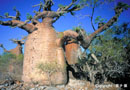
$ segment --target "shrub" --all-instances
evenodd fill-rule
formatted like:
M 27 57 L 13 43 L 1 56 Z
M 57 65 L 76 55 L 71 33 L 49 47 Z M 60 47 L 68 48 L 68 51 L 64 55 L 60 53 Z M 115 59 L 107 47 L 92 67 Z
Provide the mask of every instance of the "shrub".
M 61 69 L 59 65 L 58 66 L 57 62 L 52 62 L 50 63 L 39 63 L 37 66 L 37 67 L 40 71 L 40 74 L 42 72 L 43 73 L 47 73 L 49 82 L 50 82 L 50 87 L 52 84 L 51 79 L 51 75 L 56 72 L 61 71 Z
M 15 55 L 10 53 L 3 53 L 0 58 L 0 73 L 5 74 L 2 76 L 10 76 L 14 79 L 19 80 L 21 80 L 22 71 L 23 63 L 23 55 L 22 54 L 18 56 Z M 4 78 L 6 77 L 1 77 L 0 79 L 3 78 Z

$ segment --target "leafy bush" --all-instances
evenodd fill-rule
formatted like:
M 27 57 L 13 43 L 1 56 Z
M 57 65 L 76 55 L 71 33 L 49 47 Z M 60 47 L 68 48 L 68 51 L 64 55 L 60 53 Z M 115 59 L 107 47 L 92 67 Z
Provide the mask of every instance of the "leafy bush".
M 39 63 L 37 66 L 37 67 L 40 71 L 40 74 L 42 72 L 43 73 L 47 73 L 49 82 L 50 82 L 50 87 L 52 84 L 51 79 L 51 75 L 56 72 L 62 71 L 61 67 L 59 67 L 61 66 L 56 63 L 58 62 L 53 62 L 49 63 Z

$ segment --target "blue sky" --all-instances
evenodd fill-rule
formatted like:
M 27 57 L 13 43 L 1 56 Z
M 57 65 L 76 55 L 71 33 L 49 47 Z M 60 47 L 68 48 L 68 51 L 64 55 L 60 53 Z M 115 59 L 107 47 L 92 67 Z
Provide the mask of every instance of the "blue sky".
M 65 14 L 67 15 L 63 16 L 55 23 L 53 25 L 56 30 L 61 32 L 66 30 L 71 29 L 75 26 L 81 25 L 79 26 L 81 26 L 85 29 L 87 33 L 92 33 L 93 31 L 93 30 L 90 23 L 90 19 L 89 17 L 85 17 L 83 18 L 84 15 L 91 15 L 91 11 L 93 11 L 89 8 L 85 8 L 81 10 L 76 12 L 76 16 L 72 16 L 69 14 Z M 3 14 L 7 12 L 11 15 L 15 15 L 15 12 L 13 11 L 13 7 L 16 7 L 21 13 L 21 20 L 24 21 L 26 20 L 26 14 L 29 13 L 33 15 L 33 10 L 37 10 L 37 8 L 32 8 L 33 5 L 39 4 L 39 2 L 40 0 L 0 0 L 0 15 L 5 15 Z M 0 43 L 2 43 L 5 47 L 8 51 L 9 50 L 16 47 L 16 44 L 14 44 L 8 39 L 15 38 L 21 39 L 21 37 L 27 35 L 27 34 L 24 30 L 17 28 L 11 28 L 7 26 L 1 26 L 0 24 Z M 113 9 L 117 2 L 121 1 L 126 3 L 130 5 L 130 1 L 128 0 L 115 0 L 115 2 L 107 4 L 102 5 L 102 6 L 95 9 L 94 19 L 96 16 L 100 16 L 107 19 L 108 21 L 113 15 L 114 17 L 114 11 Z M 129 10 L 122 13 L 119 19 L 119 23 L 123 22 L 127 22 L 130 21 L 130 8 Z M 53 9 L 56 10 L 59 3 L 60 4 L 67 5 L 72 1 L 70 0 L 54 0 L 54 4 Z M 0 55 L 3 51 L 0 47 Z M 80 18 L 77 18 L 77 16 L 80 16 Z M 0 20 L 2 20 L 1 18 Z M 41 0 L 42 1 L 44 0 Z

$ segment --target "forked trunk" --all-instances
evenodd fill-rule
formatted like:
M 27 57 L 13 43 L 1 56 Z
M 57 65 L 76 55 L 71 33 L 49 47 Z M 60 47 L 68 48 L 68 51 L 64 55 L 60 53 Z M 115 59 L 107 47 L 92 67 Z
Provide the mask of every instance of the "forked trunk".
M 63 48 L 57 45 L 56 40 L 58 38 L 55 30 L 54 29 L 48 21 L 44 20 L 44 22 L 42 23 L 37 24 L 37 27 L 39 29 L 35 31 L 28 35 L 27 40 L 25 44 L 24 64 L 23 69 L 23 76 L 22 78 L 25 83 L 38 83 L 44 85 L 48 85 L 50 84 L 50 80 L 48 78 L 47 72 L 48 74 L 48 71 L 44 69 L 49 67 L 53 66 L 52 70 L 54 70 L 54 74 L 53 72 L 50 78 L 53 85 L 61 84 L 65 84 L 67 82 L 66 69 L 66 65 L 65 61 Z M 44 71 L 41 67 L 41 71 L 39 67 L 39 65 L 43 65 Z M 51 66 L 49 66 L 50 65 L 49 63 L 51 63 Z M 52 65 L 55 64 L 57 65 Z M 48 66 L 46 65 L 48 64 Z

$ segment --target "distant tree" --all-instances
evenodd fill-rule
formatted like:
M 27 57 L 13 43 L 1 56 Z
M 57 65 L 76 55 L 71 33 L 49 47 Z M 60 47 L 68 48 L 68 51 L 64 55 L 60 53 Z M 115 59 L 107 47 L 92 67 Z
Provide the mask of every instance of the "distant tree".
M 7 49 L 2 45 L 4 44 L 0 44 L 0 47 L 5 51 L 3 52 L 11 53 L 17 56 L 21 54 L 23 54 L 22 49 L 22 45 L 24 44 L 23 39 L 24 41 L 26 37 L 22 38 L 21 40 L 11 39 L 10 39 L 12 42 L 17 44 L 17 46 L 13 49 L 9 50 L 5 50 Z
M 84 30 L 77 30 L 76 32 L 71 30 L 69 30 L 62 32 L 56 32 L 53 27 L 52 24 L 55 22 L 62 16 L 66 13 L 71 13 L 73 16 L 73 12 L 78 10 L 82 9 L 82 6 L 79 5 L 77 1 L 80 1 L 78 0 L 72 0 L 72 1 L 69 5 L 65 6 L 62 6 L 57 9 L 57 11 L 52 11 L 51 7 L 54 5 L 53 0 L 44 0 L 44 5 L 41 1 L 39 5 L 34 5 L 34 7 L 38 6 L 40 7 L 38 11 L 34 11 L 35 15 L 33 16 L 28 15 L 28 17 L 26 21 L 24 22 L 20 21 L 20 14 L 18 10 L 14 9 L 15 12 L 16 10 L 16 16 L 12 17 L 8 14 L 7 14 L 1 18 L 11 18 L 11 20 L 7 21 L 0 21 L 0 24 L 5 26 L 18 27 L 27 31 L 29 35 L 28 36 L 25 45 L 23 72 L 23 76 L 22 78 L 24 82 L 30 84 L 28 83 L 37 82 L 40 84 L 48 85 L 48 84 L 49 81 L 53 82 L 55 83 L 51 83 L 55 85 L 60 84 L 65 84 L 67 83 L 67 79 L 66 64 L 64 52 L 63 47 L 66 41 L 70 39 L 73 39 L 77 41 L 79 45 L 83 47 L 85 49 L 87 49 L 92 41 L 95 37 L 96 35 L 110 27 L 114 22 L 116 22 L 121 13 L 128 8 L 128 5 L 123 3 L 118 3 L 118 4 L 115 8 L 115 16 L 112 17 L 108 22 L 98 29 L 93 33 L 88 36 L 85 32 L 84 34 Z M 47 63 L 48 62 L 56 62 L 57 64 L 55 68 L 59 67 L 59 65 L 61 69 L 55 73 L 52 74 L 49 80 L 47 75 L 46 72 L 42 73 L 39 73 L 39 69 L 35 67 L 37 66 L 37 64 L 43 63 L 43 65 Z M 59 78 L 57 79 L 53 79 L 57 77 Z M 40 21 L 41 19 L 41 23 Z M 31 24 L 30 22 L 31 20 Z

